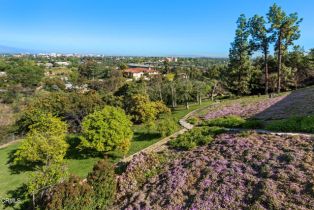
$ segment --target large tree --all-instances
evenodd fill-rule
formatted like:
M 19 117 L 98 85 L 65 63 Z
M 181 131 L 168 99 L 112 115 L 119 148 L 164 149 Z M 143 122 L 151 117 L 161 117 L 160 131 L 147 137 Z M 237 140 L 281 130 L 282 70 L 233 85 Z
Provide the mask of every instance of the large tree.
M 50 114 L 39 116 L 36 123 L 30 126 L 30 129 L 25 138 L 16 152 L 14 162 L 24 164 L 40 162 L 48 166 L 55 163 L 61 163 L 66 153 L 68 146 L 66 141 L 67 125 L 58 118 L 54 117 Z
M 126 153 L 129 149 L 131 139 L 133 135 L 133 132 L 131 128 L 132 124 L 129 118 L 122 109 L 109 106 L 106 106 L 103 110 L 97 111 L 85 117 L 82 123 L 82 134 L 80 147 L 84 149 L 89 149 L 94 150 L 98 152 L 105 152 L 116 151 Z
M 266 22 L 263 16 L 255 15 L 254 17 L 249 20 L 250 32 L 252 38 L 250 42 L 251 48 L 255 51 L 260 51 L 263 53 L 264 65 L 265 86 L 265 94 L 268 94 L 269 87 L 268 64 L 268 57 L 270 44 L 274 41 L 274 37 L 273 35 L 269 35 L 269 30 L 266 26 Z
M 295 40 L 299 39 L 300 33 L 299 25 L 302 20 L 298 18 L 298 13 L 292 13 L 288 15 L 276 4 L 271 6 L 267 15 L 268 21 L 271 25 L 271 29 L 273 34 L 276 38 L 275 50 L 277 53 L 277 57 L 278 61 L 277 66 L 277 91 L 279 94 L 281 87 L 281 76 L 282 60 L 283 52 L 287 50 L 290 45 L 292 45 Z
M 177 80 L 176 91 L 178 96 L 178 100 L 186 105 L 186 109 L 189 109 L 189 102 L 192 98 L 193 89 L 193 85 L 191 81 L 190 80 L 186 78 L 182 78 Z
M 248 29 L 248 25 L 247 20 L 244 14 L 241 14 L 237 21 L 237 27 L 234 40 L 231 44 L 231 47 L 229 53 L 229 70 L 228 74 L 229 78 L 228 77 L 230 88 L 238 94 L 249 94 L 249 83 L 251 75 L 250 70 L 251 72 L 250 57 L 250 47 L 248 39 L 250 34 Z

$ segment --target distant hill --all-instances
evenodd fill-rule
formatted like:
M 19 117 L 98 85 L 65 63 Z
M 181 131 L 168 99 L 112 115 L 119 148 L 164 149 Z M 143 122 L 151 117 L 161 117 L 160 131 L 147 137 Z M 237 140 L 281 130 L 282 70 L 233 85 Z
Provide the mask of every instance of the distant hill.
M 25 53 L 35 53 L 35 51 L 34 50 L 26 49 L 18 48 L 4 45 L 0 45 L 0 54 L 10 54 Z

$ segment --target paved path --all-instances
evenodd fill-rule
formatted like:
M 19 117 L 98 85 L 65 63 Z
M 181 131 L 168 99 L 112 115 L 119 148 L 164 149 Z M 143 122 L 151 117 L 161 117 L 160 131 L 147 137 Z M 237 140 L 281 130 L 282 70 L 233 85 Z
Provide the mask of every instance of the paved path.
M 162 151 L 162 150 L 167 149 L 167 144 L 171 139 L 175 138 L 179 135 L 184 133 L 189 130 L 191 130 L 194 126 L 186 121 L 188 118 L 197 112 L 203 109 L 208 108 L 208 106 L 206 107 L 198 109 L 197 109 L 189 113 L 181 119 L 179 121 L 180 124 L 183 128 L 170 136 L 167 137 L 146 148 L 131 155 L 121 160 L 120 162 L 127 162 L 131 161 L 134 156 L 139 154 L 143 152 L 146 153 Z M 260 129 L 251 129 L 231 128 L 227 128 L 228 131 L 236 132 L 247 131 L 253 131 L 260 134 L 266 134 L 282 136 L 301 136 L 312 137 L 314 136 L 313 134 L 303 133 L 282 132 L 274 132 L 266 130 Z M 211 104 L 210 107 L 211 106 L 215 104 Z
M 167 137 L 146 148 L 135 153 L 121 160 L 120 162 L 127 162 L 131 161 L 134 156 L 139 154 L 143 152 L 145 153 L 156 152 L 161 151 L 167 148 L 166 144 L 172 139 L 177 137 L 179 135 L 184 133 L 189 130 L 191 130 L 194 126 L 186 121 L 188 118 L 196 112 L 205 108 L 201 108 L 193 111 L 184 116 L 183 118 L 179 120 L 179 123 L 182 127 L 182 129 Z M 211 106 L 212 104 L 208 105 Z M 207 108 L 208 106 L 204 107 Z
M 250 129 L 234 128 L 227 128 L 228 131 L 238 132 L 245 131 L 252 131 L 261 134 L 265 134 L 281 136 L 301 136 L 310 137 L 314 137 L 314 134 L 306 133 L 290 132 L 275 132 L 267 130 L 259 129 Z

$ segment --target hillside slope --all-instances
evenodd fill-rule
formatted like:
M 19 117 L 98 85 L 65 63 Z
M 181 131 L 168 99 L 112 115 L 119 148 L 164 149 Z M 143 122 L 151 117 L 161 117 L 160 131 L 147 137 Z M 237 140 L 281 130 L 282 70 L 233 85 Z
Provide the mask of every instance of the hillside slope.
M 211 119 L 228 115 L 238 115 L 244 117 L 251 117 L 266 120 L 282 119 L 287 118 L 293 116 L 303 116 L 314 115 L 314 86 L 312 86 L 287 93 L 283 93 L 282 95 L 272 98 L 265 96 L 244 97 L 239 99 L 223 101 L 223 102 L 207 110 L 203 113 L 200 113 L 201 116 L 207 119 Z
M 253 134 L 248 137 L 244 137 L 238 134 L 221 134 L 211 145 L 198 148 L 188 152 L 177 152 L 175 156 L 172 151 L 170 158 L 166 154 L 162 154 L 157 158 L 153 158 L 149 155 L 139 155 L 129 164 L 125 172 L 119 178 L 119 192 L 115 208 L 142 209 L 244 209 L 248 208 L 257 209 L 314 209 L 314 159 L 313 155 L 314 141 L 307 137 L 284 137 Z M 165 156 L 168 161 L 155 161 Z

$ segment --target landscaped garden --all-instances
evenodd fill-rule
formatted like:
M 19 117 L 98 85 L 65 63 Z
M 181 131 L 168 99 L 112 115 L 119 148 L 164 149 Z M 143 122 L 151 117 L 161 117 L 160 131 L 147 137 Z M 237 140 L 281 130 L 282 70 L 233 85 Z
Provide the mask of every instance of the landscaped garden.
M 30 175 L 31 171 L 25 170 L 18 171 L 16 170 L 12 170 L 10 166 L 13 165 L 12 160 L 10 163 L 10 158 L 17 149 L 21 143 L 15 143 L 7 147 L 0 149 L 0 197 L 4 198 L 11 197 L 10 193 L 11 193 L 19 187 L 28 180 Z M 157 142 L 162 138 L 156 128 L 152 129 L 148 131 L 145 125 L 133 125 L 132 129 L 134 133 L 133 138 L 131 142 L 130 148 L 126 156 L 131 155 Z M 74 156 L 73 155 L 65 158 L 65 163 L 69 169 L 69 173 L 79 176 L 83 178 L 91 171 L 95 163 L 104 157 L 83 157 L 78 155 Z M 189 111 L 183 106 L 179 106 L 172 110 L 172 115 L 177 121 L 193 110 L 204 108 L 213 103 L 209 101 L 204 101 L 201 105 L 195 104 L 191 105 Z M 113 163 L 118 161 L 124 156 L 109 156 Z M 176 130 L 180 129 L 179 123 Z
M 123 174 L 118 178 L 118 200 L 114 203 L 117 208 L 137 209 L 141 208 L 152 209 L 158 208 L 171 209 L 204 209 L 209 208 L 218 209 L 222 208 L 231 209 L 243 209 L 247 208 L 260 209 L 314 209 L 313 156 L 313 139 L 306 137 L 284 137 L 272 135 L 264 135 L 251 133 L 248 135 L 227 133 L 218 135 L 210 144 L 188 151 L 175 152 L 171 150 L 163 153 L 149 155 L 141 154 L 133 158 Z M 166 161 L 162 158 L 166 157 Z

